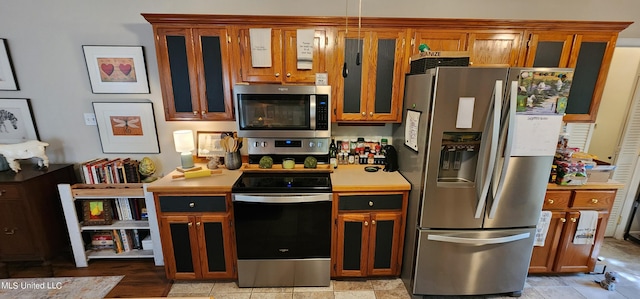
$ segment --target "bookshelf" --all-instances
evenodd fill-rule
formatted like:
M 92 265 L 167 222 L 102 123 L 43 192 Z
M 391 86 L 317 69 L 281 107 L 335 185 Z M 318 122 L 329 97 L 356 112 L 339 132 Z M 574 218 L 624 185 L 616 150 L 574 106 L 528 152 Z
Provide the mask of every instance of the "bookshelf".
M 90 259 L 146 258 L 153 258 L 156 266 L 164 266 L 158 225 L 153 197 L 153 193 L 146 191 L 147 184 L 136 183 L 128 184 L 58 184 L 58 189 L 72 247 L 76 267 L 87 267 Z M 81 201 L 90 200 L 115 200 L 118 199 L 140 199 L 144 201 L 147 211 L 147 220 L 125 220 L 115 219 L 109 224 L 85 224 L 83 220 L 83 210 Z M 105 249 L 99 250 L 92 249 L 90 244 L 91 240 L 90 234 L 103 231 L 138 230 L 144 232 L 148 231 L 152 242 L 152 250 L 135 249 L 118 253 L 114 250 Z

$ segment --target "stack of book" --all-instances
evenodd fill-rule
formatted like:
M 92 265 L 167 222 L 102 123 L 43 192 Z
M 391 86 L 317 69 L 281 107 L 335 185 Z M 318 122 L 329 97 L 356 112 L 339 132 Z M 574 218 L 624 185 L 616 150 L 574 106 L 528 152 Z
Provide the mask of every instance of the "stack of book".
M 124 220 L 146 220 L 148 219 L 146 207 L 145 203 L 144 198 L 130 198 L 124 197 L 122 198 L 115 198 L 112 202 L 113 219 Z
M 129 252 L 133 250 L 140 250 L 143 248 L 142 243 L 142 239 L 146 236 L 144 232 L 141 232 L 137 229 L 115 229 L 108 231 L 97 231 L 91 234 L 91 245 L 90 249 L 95 250 L 112 250 L 118 253 Z
M 84 182 L 87 184 L 98 184 L 105 183 L 109 184 L 120 183 L 140 183 L 141 179 L 138 167 L 139 161 L 128 158 L 117 158 L 113 159 L 103 158 L 97 158 L 85 162 L 81 164 L 81 168 Z

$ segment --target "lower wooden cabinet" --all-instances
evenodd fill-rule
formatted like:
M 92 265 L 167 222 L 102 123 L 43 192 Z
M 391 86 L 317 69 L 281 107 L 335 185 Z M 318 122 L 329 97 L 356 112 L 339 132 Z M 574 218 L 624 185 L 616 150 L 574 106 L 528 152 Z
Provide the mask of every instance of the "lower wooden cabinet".
M 337 277 L 396 276 L 400 274 L 404 237 L 404 233 L 407 192 L 395 194 L 344 194 L 334 195 L 334 247 L 332 251 L 332 276 Z
M 544 246 L 534 246 L 529 269 L 529 273 L 555 273 L 590 272 L 594 269 L 601 244 L 603 240 L 610 209 L 615 198 L 616 190 L 582 190 L 575 190 L 547 191 L 543 210 L 551 211 L 552 215 L 548 231 L 545 239 Z M 573 242 L 580 217 L 580 210 L 598 210 L 598 220 L 594 244 L 574 244 Z
M 156 195 L 156 205 L 158 209 L 160 232 L 164 255 L 166 276 L 170 279 L 210 279 L 233 278 L 237 276 L 236 271 L 235 246 L 230 200 L 227 195 L 207 196 L 170 196 Z

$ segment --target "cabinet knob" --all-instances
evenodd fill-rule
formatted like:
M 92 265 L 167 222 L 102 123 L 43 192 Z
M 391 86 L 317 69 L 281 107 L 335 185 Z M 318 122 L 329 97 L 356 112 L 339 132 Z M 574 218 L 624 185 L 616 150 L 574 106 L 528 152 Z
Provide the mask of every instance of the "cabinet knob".
M 369 115 L 372 116 L 373 116 L 373 112 L 370 112 Z
M 368 226 L 368 221 L 365 221 L 364 224 L 364 226 Z
M 364 117 L 366 114 L 366 112 L 363 111 L 362 114 Z
M 194 202 L 190 202 L 192 203 L 189 203 L 189 207 L 191 208 L 195 207 L 195 203 Z
M 192 227 L 193 223 L 192 222 L 188 222 L 188 226 L 191 227 Z
M 372 225 L 375 225 L 377 223 L 375 222 L 377 221 L 373 220 L 371 221 Z
M 201 115 L 203 116 L 207 113 L 205 111 L 201 111 Z
M 0 190 L 0 196 L 2 196 L 5 192 L 6 194 L 6 190 Z
M 201 222 L 196 222 L 196 226 L 198 226 L 198 228 L 201 224 Z
M 280 73 L 275 73 L 275 77 L 279 77 L 280 75 Z
M 560 218 L 560 221 L 564 223 L 567 221 L 566 218 Z
M 286 75 L 287 77 L 291 77 L 291 73 L 288 72 Z
M 373 207 L 374 206 L 374 202 L 370 201 L 368 202 L 370 203 L 368 203 L 370 207 Z
M 598 203 L 598 199 L 594 198 L 590 201 L 594 204 L 597 204 Z
M 198 113 L 198 111 L 193 111 L 193 115 L 196 116 Z
M 11 235 L 15 234 L 15 230 L 17 230 L 17 228 L 12 228 L 14 229 L 9 230 L 9 228 L 5 227 L 3 230 L 6 235 Z
M 547 202 L 549 204 L 554 204 L 554 200 L 552 199 L 548 199 Z
M 576 222 L 577 220 L 577 218 L 571 218 L 572 223 L 573 222 Z

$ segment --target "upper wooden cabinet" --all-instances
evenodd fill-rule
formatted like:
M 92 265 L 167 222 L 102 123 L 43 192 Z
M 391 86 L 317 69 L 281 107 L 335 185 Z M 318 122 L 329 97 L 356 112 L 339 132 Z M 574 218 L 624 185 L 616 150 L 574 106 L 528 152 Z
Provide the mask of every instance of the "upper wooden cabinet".
M 518 65 L 519 54 L 523 33 L 523 31 L 496 31 L 489 30 L 485 31 L 473 31 L 469 33 L 468 49 L 470 57 L 470 66 L 500 66 L 509 67 Z
M 617 32 L 589 33 L 564 32 L 530 31 L 528 45 L 526 49 L 526 57 L 524 66 L 543 67 L 563 67 L 576 68 L 569 97 L 564 122 L 594 122 L 596 118 L 609 67 L 615 46 L 615 42 L 617 38 Z
M 159 26 L 154 28 L 156 36 L 156 51 L 166 120 L 233 120 L 231 96 L 230 71 L 229 37 L 226 27 L 193 28 L 168 26 L 168 27 Z
M 271 28 L 271 67 L 254 67 L 252 61 L 250 31 L 250 27 L 241 27 L 237 29 L 238 45 L 238 54 L 240 69 L 238 76 L 237 81 L 256 83 L 298 83 L 315 84 L 315 73 L 327 73 L 326 62 L 326 49 L 328 41 L 327 34 L 325 29 L 314 29 L 314 35 L 312 49 L 312 59 L 310 68 L 299 63 L 298 56 L 297 33 L 297 28 Z
M 418 29 L 413 31 L 414 38 L 411 47 L 411 56 L 419 53 L 419 46 L 423 44 L 427 45 L 431 51 L 465 51 L 467 48 L 467 31 L 447 31 L 428 29 Z
M 337 43 L 331 71 L 334 75 L 331 82 L 333 102 L 335 103 L 334 117 L 337 122 L 361 121 L 370 122 L 399 122 L 401 118 L 402 98 L 404 90 L 404 76 L 408 69 L 408 50 L 407 30 L 387 29 L 365 30 L 361 32 L 359 38 L 357 28 L 347 30 L 339 30 L 337 36 Z M 344 70 L 345 60 L 347 69 L 346 76 Z M 360 54 L 360 65 L 356 60 Z

